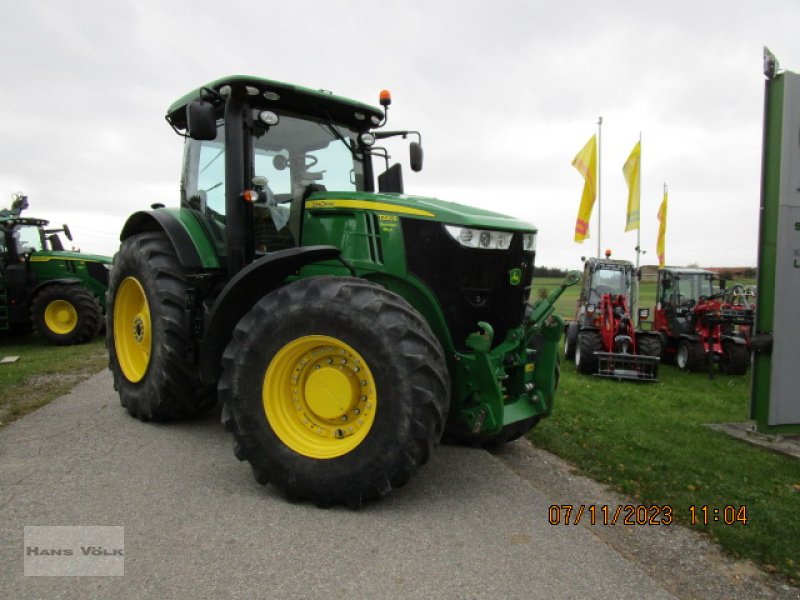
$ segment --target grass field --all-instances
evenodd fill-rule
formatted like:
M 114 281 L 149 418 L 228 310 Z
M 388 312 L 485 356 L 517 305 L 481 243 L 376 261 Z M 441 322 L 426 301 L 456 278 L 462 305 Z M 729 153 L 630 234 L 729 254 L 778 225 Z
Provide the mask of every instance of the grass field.
M 707 525 L 697 524 L 691 527 L 709 532 L 731 554 L 759 562 L 767 571 L 779 573 L 795 583 L 800 581 L 800 461 L 750 445 L 704 426 L 709 423 L 743 422 L 749 418 L 749 376 L 708 379 L 708 375 L 683 373 L 671 366 L 661 365 L 659 383 L 647 385 L 617 382 L 579 375 L 572 363 L 564 363 L 559 391 L 553 415 L 538 425 L 529 435 L 533 443 L 570 461 L 583 473 L 634 498 L 640 504 L 672 506 L 676 520 L 690 526 L 690 505 L 723 511 L 725 506 L 747 507 L 747 525 L 716 522 Z
M 0 338 L 0 358 L 7 356 L 20 356 L 16 363 L 0 365 L 0 427 L 50 402 L 107 365 L 107 356 L 102 336 L 89 343 L 76 346 L 51 346 L 33 334 L 16 335 L 4 333 Z

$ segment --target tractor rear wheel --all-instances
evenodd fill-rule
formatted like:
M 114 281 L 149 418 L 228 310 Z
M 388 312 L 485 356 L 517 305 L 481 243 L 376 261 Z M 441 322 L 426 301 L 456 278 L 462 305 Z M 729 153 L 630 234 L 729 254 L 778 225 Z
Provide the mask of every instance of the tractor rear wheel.
M 581 374 L 596 374 L 598 366 L 598 358 L 595 353 L 602 350 L 602 338 L 598 331 L 588 330 L 579 333 L 576 347 L 575 364 Z
M 218 393 L 223 406 L 222 423 L 234 434 L 234 455 L 250 463 L 256 480 L 262 484 L 271 483 L 284 490 L 290 498 L 309 499 L 319 505 L 344 504 L 356 508 L 364 501 L 382 497 L 402 485 L 427 461 L 431 450 L 440 441 L 449 407 L 450 383 L 443 350 L 424 319 L 401 297 L 367 281 L 355 278 L 324 276 L 295 281 L 266 295 L 241 319 L 223 356 Z
M 197 369 L 190 359 L 190 330 L 185 311 L 185 295 L 189 287 L 185 273 L 166 234 L 153 231 L 134 235 L 124 240 L 114 260 L 107 296 L 106 338 L 109 355 L 109 367 L 113 375 L 115 389 L 119 391 L 121 403 L 130 414 L 142 420 L 171 420 L 188 418 L 206 411 L 216 403 L 213 387 L 201 385 Z
M 580 328 L 578 323 L 569 323 L 566 331 L 564 343 L 564 347 L 565 359 L 574 361 L 575 357 L 577 341 Z
M 698 341 L 680 340 L 676 354 L 676 364 L 678 368 L 682 370 L 695 372 L 704 370 L 705 364 L 705 354 L 702 343 Z
M 31 310 L 31 318 L 37 333 L 51 343 L 57 345 L 70 345 L 86 343 L 98 334 L 102 321 L 102 312 L 99 302 L 90 291 L 78 285 L 64 284 L 53 284 L 40 291 L 33 300 Z
M 749 352 L 744 344 L 738 344 L 730 342 L 723 342 L 723 349 L 719 364 L 721 372 L 731 375 L 741 375 L 746 373 L 750 360 Z

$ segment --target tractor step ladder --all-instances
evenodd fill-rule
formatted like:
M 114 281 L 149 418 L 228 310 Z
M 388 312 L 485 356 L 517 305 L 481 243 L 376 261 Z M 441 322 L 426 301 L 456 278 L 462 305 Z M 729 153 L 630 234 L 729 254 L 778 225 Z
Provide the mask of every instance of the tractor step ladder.
M 5 331 L 9 329 L 9 323 L 8 300 L 4 271 L 0 262 L 0 331 Z

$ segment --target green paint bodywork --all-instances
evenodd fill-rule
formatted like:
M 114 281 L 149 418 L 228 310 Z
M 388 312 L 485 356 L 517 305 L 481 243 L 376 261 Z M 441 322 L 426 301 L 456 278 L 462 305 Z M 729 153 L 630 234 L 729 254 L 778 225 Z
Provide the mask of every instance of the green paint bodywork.
M 764 141 L 762 165 L 762 179 L 761 218 L 759 235 L 760 241 L 760 262 L 757 276 L 758 294 L 758 309 L 756 313 L 755 332 L 772 332 L 774 323 L 773 311 L 775 298 L 776 252 L 778 228 L 778 211 L 779 207 L 784 85 L 783 77 L 779 75 L 774 79 L 767 81 L 765 90 Z M 750 418 L 756 421 L 758 431 L 771 431 L 775 428 L 768 426 L 771 366 L 772 359 L 770 353 L 754 353 L 750 414 Z
M 778 74 L 772 79 L 766 81 L 762 170 L 762 183 L 761 212 L 759 236 L 760 243 L 757 279 L 758 291 L 758 304 L 756 313 L 755 332 L 772 335 L 776 326 L 774 312 L 777 284 L 777 265 L 782 153 L 783 146 L 785 81 L 784 74 Z M 756 421 L 757 430 L 764 433 L 787 434 L 800 432 L 800 426 L 793 424 L 769 425 L 772 369 L 772 352 L 754 352 L 751 392 L 750 418 Z
M 209 269 L 218 269 L 221 267 L 218 255 L 214 244 L 206 232 L 199 219 L 199 213 L 193 210 L 185 208 L 164 208 L 158 209 L 172 215 L 184 227 L 194 243 L 199 257 L 204 268 Z
M 558 345 L 564 328 L 563 320 L 553 314 L 553 306 L 567 284 L 536 304 L 525 323 L 509 331 L 505 338 L 492 349 L 493 333 L 490 323 L 475 323 L 475 332 L 468 341 L 471 352 L 457 351 L 438 300 L 428 286 L 407 270 L 401 219 L 427 219 L 460 226 L 511 231 L 536 232 L 535 227 L 523 221 L 481 209 L 430 198 L 395 194 L 345 193 L 313 193 L 305 202 L 321 200 L 352 200 L 368 203 L 362 208 L 308 208 L 303 211 L 302 246 L 330 245 L 340 248 L 343 256 L 358 276 L 378 284 L 403 297 L 424 317 L 445 350 L 452 384 L 452 394 L 449 427 L 466 434 L 494 435 L 513 422 L 551 415 L 557 382 Z M 194 242 L 205 268 L 217 270 L 222 262 L 197 212 L 189 208 L 169 209 L 156 209 L 170 212 L 184 227 Z M 305 266 L 295 278 L 325 275 L 349 276 L 349 272 L 338 260 Z M 369 203 L 391 204 L 401 209 L 424 210 L 433 216 L 410 215 L 369 207 Z
M 458 433 L 490 436 L 501 433 L 505 425 L 551 414 L 558 374 L 558 344 L 563 331 L 563 320 L 552 314 L 555 301 L 565 288 L 579 280 L 574 276 L 549 297 L 530 308 L 523 322 L 507 331 L 506 338 L 496 343 L 491 322 L 474 324 L 474 333 L 465 340 L 454 341 L 436 294 L 407 268 L 402 219 L 422 219 L 467 228 L 513 232 L 536 233 L 536 228 L 529 223 L 493 212 L 432 198 L 391 193 L 331 192 L 314 192 L 303 201 L 302 216 L 298 228 L 302 232 L 299 246 L 328 245 L 340 248 L 343 258 L 358 276 L 385 287 L 408 301 L 426 320 L 445 351 L 452 385 L 452 392 L 448 428 Z M 381 109 L 313 89 L 254 77 L 234 76 L 212 82 L 203 87 L 219 91 L 226 85 L 244 84 L 250 87 L 250 104 L 259 108 L 272 106 L 297 114 L 324 115 L 332 121 L 345 123 L 359 131 L 370 129 L 385 115 Z M 194 242 L 205 269 L 214 270 L 226 264 L 223 247 L 210 238 L 211 228 L 203 215 L 187 207 L 178 210 L 170 209 Z M 288 280 L 324 275 L 349 275 L 350 271 L 341 262 L 331 261 L 307 265 Z M 167 120 L 178 129 L 186 128 L 185 107 L 203 92 L 198 87 L 174 102 L 168 109 Z M 527 285 L 513 268 L 503 275 L 511 285 Z M 335 200 L 346 201 L 345 205 L 325 204 Z
M 45 236 L 42 232 L 48 224 L 47 220 L 15 216 L 0 218 L 0 249 L 5 249 L 5 254 L 0 254 L 0 329 L 8 329 L 10 325 L 29 322 L 30 316 L 30 308 L 36 294 L 51 283 L 72 282 L 88 290 L 96 297 L 105 312 L 106 304 L 107 276 L 103 282 L 90 273 L 88 264 L 112 265 L 112 259 L 106 256 L 61 250 L 33 250 L 26 262 L 20 256 L 17 263 L 12 260 L 6 245 L 6 231 L 9 235 L 18 225 L 33 226 L 37 227 L 44 243 Z M 4 270 L 24 263 L 27 274 L 25 284 L 9 287 L 10 283 L 6 281 Z
M 93 262 L 111 266 L 112 261 L 110 257 L 71 252 L 47 251 L 38 251 L 31 254 L 30 267 L 39 285 L 55 279 L 66 279 L 79 281 L 81 286 L 89 290 L 98 299 L 104 311 L 106 307 L 106 292 L 107 286 L 102 282 L 92 277 L 88 271 L 87 264 Z
M 433 217 L 406 215 L 362 208 L 311 208 L 304 211 L 302 245 L 329 244 L 341 248 L 345 258 L 359 276 L 381 285 L 403 297 L 426 319 L 445 350 L 452 384 L 452 392 L 449 428 L 459 432 L 485 436 L 499 433 L 504 426 L 519 421 L 551 414 L 557 381 L 558 344 L 565 326 L 561 318 L 553 314 L 555 302 L 566 287 L 578 281 L 577 273 L 549 297 L 534 306 L 525 322 L 508 332 L 505 339 L 492 348 L 494 335 L 491 323 L 475 323 L 475 332 L 466 341 L 472 352 L 457 352 L 437 298 L 425 283 L 406 270 L 405 246 L 400 219 L 429 219 L 445 223 L 487 229 L 534 232 L 534 227 L 522 221 L 480 209 L 434 199 L 399 195 L 354 193 L 323 193 L 312 195 L 308 201 L 341 199 L 384 203 L 431 212 Z M 327 274 L 348 275 L 347 270 L 339 263 L 307 265 L 300 273 L 304 277 Z M 380 261 L 376 248 L 381 248 Z

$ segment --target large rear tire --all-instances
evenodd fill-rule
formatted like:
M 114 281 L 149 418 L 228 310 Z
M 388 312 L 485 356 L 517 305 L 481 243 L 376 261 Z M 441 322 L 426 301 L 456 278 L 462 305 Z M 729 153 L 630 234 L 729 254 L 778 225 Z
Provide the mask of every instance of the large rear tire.
M 581 374 L 596 374 L 598 366 L 598 358 L 595 353 L 602 350 L 602 339 L 599 331 L 587 330 L 579 333 L 576 351 L 576 366 Z
M 102 312 L 99 302 L 90 291 L 78 285 L 62 284 L 54 284 L 46 287 L 37 294 L 32 303 L 31 312 L 32 322 L 37 333 L 49 342 L 56 345 L 72 345 L 85 343 L 93 339 L 99 332 L 102 321 Z
M 432 448 L 440 441 L 449 407 L 450 383 L 443 350 L 426 322 L 402 297 L 361 279 L 326 276 L 295 281 L 265 296 L 241 319 L 224 354 L 218 392 L 223 406 L 222 423 L 234 434 L 236 458 L 248 461 L 259 484 L 271 483 L 284 490 L 289 497 L 310 499 L 320 506 L 343 504 L 357 508 L 363 501 L 385 496 L 393 489 L 401 486 L 427 461 Z
M 729 375 L 741 375 L 745 374 L 749 365 L 750 359 L 749 353 L 745 345 L 732 342 L 723 342 L 723 351 L 721 356 L 719 366 L 721 371 Z
M 109 354 L 109 365 L 121 403 L 130 414 L 142 420 L 169 420 L 184 419 L 203 413 L 216 403 L 213 387 L 201 385 L 197 368 L 190 359 L 190 330 L 185 311 L 185 294 L 189 287 L 185 273 L 167 236 L 162 232 L 153 231 L 133 235 L 123 241 L 111 271 L 107 299 L 106 337 Z

